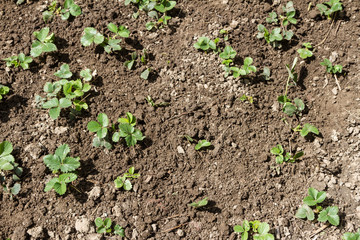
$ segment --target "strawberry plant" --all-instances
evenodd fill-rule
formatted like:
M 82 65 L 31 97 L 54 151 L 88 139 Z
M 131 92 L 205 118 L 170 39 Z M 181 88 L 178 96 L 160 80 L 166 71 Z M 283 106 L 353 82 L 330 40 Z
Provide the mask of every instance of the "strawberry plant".
M 208 204 L 208 200 L 207 200 L 208 199 L 207 197 L 197 202 L 193 202 L 187 205 L 195 208 L 200 208 L 206 206 Z
M 289 23 L 294 24 L 298 23 L 297 22 L 297 21 L 294 17 L 296 13 L 296 11 L 293 5 L 293 2 L 291 1 L 287 3 L 285 7 L 283 5 L 283 11 L 285 12 L 285 16 L 281 16 L 280 14 L 280 18 L 282 19 L 282 25 L 285 26 L 289 25 Z
M 76 17 L 80 15 L 81 13 L 81 8 L 76 4 L 75 4 L 73 0 L 65 0 L 63 7 L 59 6 L 59 8 L 56 0 L 52 2 L 51 2 L 47 10 L 42 13 L 43 19 L 45 23 L 49 22 L 53 19 L 54 15 L 61 15 L 61 19 L 64 20 L 68 20 L 70 16 L 70 15 Z
M 329 73 L 333 74 L 342 73 L 342 69 L 343 69 L 342 65 L 335 65 L 333 66 L 331 61 L 330 60 L 325 58 L 325 59 L 319 64 L 326 67 L 326 71 Z
M 19 181 L 21 176 L 23 172 L 23 168 L 19 167 L 17 163 L 15 163 L 15 159 L 13 155 L 11 154 L 13 150 L 13 147 L 11 143 L 12 142 L 4 141 L 0 143 L 0 184 L 2 187 L 4 192 L 10 195 L 10 199 L 12 200 L 14 195 L 17 195 L 20 191 L 21 187 L 22 186 L 18 183 L 11 184 L 14 182 Z M 8 172 L 11 171 L 12 175 L 12 179 L 8 179 L 7 176 L 8 176 L 7 172 Z
M 270 14 L 269 12 L 269 16 L 270 17 L 266 18 L 266 22 L 269 23 L 276 23 L 278 22 L 277 13 L 275 12 L 271 12 Z
M 224 76 L 227 77 L 231 73 L 231 69 L 230 64 L 233 63 L 233 59 L 234 59 L 237 53 L 236 52 L 231 46 L 226 46 L 223 51 L 219 55 L 219 57 L 223 59 L 222 64 L 224 64 L 223 68 L 225 71 L 225 72 Z
M 132 185 L 129 179 L 127 178 L 131 178 L 134 179 L 139 177 L 141 175 L 138 173 L 134 173 L 134 167 L 132 167 L 127 171 L 129 172 L 124 173 L 123 176 L 118 176 L 114 181 L 115 187 L 118 188 L 122 188 L 127 191 L 131 190 L 132 189 Z
M 33 57 L 37 57 L 41 55 L 42 53 L 46 52 L 50 52 L 57 51 L 57 47 L 56 46 L 53 42 L 54 42 L 54 33 L 53 33 L 49 35 L 50 28 L 46 27 L 44 29 L 43 27 L 40 31 L 36 31 L 32 34 L 34 35 L 36 39 L 32 44 L 30 54 Z
M 292 129 L 296 132 L 300 132 L 300 134 L 302 137 L 306 137 L 309 133 L 312 133 L 316 135 L 319 135 L 319 133 L 318 129 L 314 126 L 308 123 L 306 123 L 302 128 L 299 124 L 296 128 Z
M 328 19 L 330 19 L 334 18 L 335 13 L 342 10 L 342 4 L 340 0 L 330 0 L 327 2 L 322 3 L 324 4 L 318 4 L 316 5 L 318 9 L 319 10 L 321 15 L 326 15 Z
M 4 95 L 8 94 L 10 89 L 8 88 L 10 87 L 5 86 L 0 84 L 0 102 L 2 100 Z
M 342 237 L 343 240 L 360 240 L 360 227 L 356 233 L 354 233 L 346 232 Z
M 303 199 L 303 203 L 304 203 L 298 210 L 295 216 L 298 218 L 306 218 L 311 221 L 315 219 L 315 214 L 318 214 L 318 219 L 316 219 L 320 222 L 327 222 L 327 221 L 331 224 L 335 226 L 338 226 L 340 221 L 338 214 L 338 207 L 336 206 L 330 206 L 325 209 L 324 210 L 322 206 L 318 205 L 323 202 L 326 198 L 326 193 L 323 191 L 320 192 L 313 188 L 309 188 L 308 191 L 308 196 L 307 196 Z M 315 206 L 315 209 L 310 208 Z
M 276 160 L 275 158 L 277 164 L 281 164 L 284 162 L 294 162 L 304 155 L 304 153 L 302 152 L 298 152 L 293 156 L 288 152 L 285 153 L 283 148 L 281 144 L 277 144 L 277 146 L 271 149 L 270 152 L 276 156 Z
M 250 233 L 252 233 L 253 239 L 256 240 L 273 240 L 275 239 L 273 235 L 269 233 L 270 227 L 266 222 L 254 221 L 250 221 L 244 220 L 243 224 L 241 225 L 235 225 L 233 228 L 235 233 L 240 233 L 241 235 L 241 240 L 246 240 L 250 239 L 249 237 Z
M 295 114 L 299 116 L 300 116 L 302 111 L 305 109 L 305 105 L 301 99 L 297 98 L 294 99 L 293 104 L 290 99 L 285 96 L 282 96 L 278 97 L 278 102 L 284 105 L 282 109 L 284 113 L 291 117 L 292 116 Z
M 96 227 L 96 232 L 102 234 L 110 233 L 112 232 L 111 225 L 112 227 L 112 222 L 110 218 L 106 218 L 105 220 L 101 220 L 103 219 L 99 217 L 94 220 Z M 114 234 L 118 235 L 121 237 L 125 237 L 125 233 L 123 228 L 117 224 L 114 227 Z
M 240 76 L 244 76 L 248 75 L 252 72 L 256 73 L 256 67 L 250 64 L 254 63 L 253 62 L 253 59 L 250 57 L 246 57 L 244 60 L 244 64 L 241 68 L 235 67 L 230 67 L 230 70 L 233 71 L 233 76 L 236 78 Z
M 127 123 L 123 123 L 119 125 L 119 132 L 115 132 L 112 137 L 112 141 L 115 142 L 119 142 L 120 138 L 120 137 L 125 138 L 126 143 L 128 147 L 133 146 L 139 141 L 142 141 L 145 137 L 139 129 L 136 129 L 131 125 Z
M 67 184 L 76 180 L 77 178 L 77 174 L 73 172 L 80 166 L 79 157 L 74 158 L 67 156 L 71 150 L 67 144 L 63 144 L 56 149 L 55 154 L 51 154 L 44 156 L 43 160 L 45 164 L 54 174 L 61 173 L 58 177 L 52 178 L 46 185 L 44 191 L 47 192 L 53 189 L 59 194 L 62 195 L 66 192 L 67 188 Z
M 107 27 L 111 32 L 115 33 L 115 35 L 111 37 L 106 37 L 99 33 L 95 28 L 89 27 L 85 28 L 84 31 L 83 35 L 81 39 L 81 42 L 83 46 L 89 46 L 93 43 L 102 46 L 107 53 L 111 53 L 114 51 L 118 51 L 122 49 L 120 45 L 119 45 L 122 40 L 120 39 L 115 38 L 117 37 L 121 37 L 125 38 L 129 37 L 130 33 L 128 29 L 125 27 L 121 25 L 119 27 L 112 23 L 109 23 Z
M 72 116 L 74 116 L 80 113 L 82 109 L 88 109 L 88 105 L 84 102 L 83 95 L 91 89 L 89 82 L 92 78 L 92 74 L 90 69 L 81 70 L 80 75 L 83 79 L 71 80 L 66 80 L 72 77 L 72 73 L 69 68 L 69 64 L 63 64 L 60 68 L 54 75 L 62 79 L 53 83 L 47 82 L 44 86 L 44 90 L 47 94 L 46 98 L 36 97 L 37 103 L 42 105 L 40 106 L 45 109 L 49 109 L 49 114 L 52 119 L 57 119 L 60 115 L 61 110 L 73 106 L 71 110 Z
M 90 121 L 87 125 L 88 130 L 91 132 L 96 132 L 96 135 L 93 140 L 93 146 L 98 147 L 105 147 L 110 150 L 112 146 L 109 139 L 108 138 L 108 131 L 107 127 L 109 126 L 109 121 L 108 116 L 104 113 L 99 113 L 97 119 L 99 121 Z
M 313 56 L 313 52 L 309 49 L 312 49 L 313 48 L 311 44 L 312 43 L 307 42 L 302 44 L 305 48 L 301 48 L 297 50 L 297 51 L 302 59 L 304 59 L 309 58 Z
M 196 49 L 200 49 L 204 51 L 206 51 L 210 49 L 214 50 L 215 52 L 216 48 L 216 43 L 208 38 L 209 37 L 199 37 L 198 41 L 194 44 L 194 46 Z
M 25 54 L 23 53 L 21 53 L 17 56 L 12 56 L 8 58 L 3 59 L 5 62 L 6 60 L 6 66 L 9 67 L 13 67 L 11 66 L 18 67 L 20 66 L 25 70 L 29 68 L 29 63 L 30 63 L 34 60 L 29 56 L 25 56 Z

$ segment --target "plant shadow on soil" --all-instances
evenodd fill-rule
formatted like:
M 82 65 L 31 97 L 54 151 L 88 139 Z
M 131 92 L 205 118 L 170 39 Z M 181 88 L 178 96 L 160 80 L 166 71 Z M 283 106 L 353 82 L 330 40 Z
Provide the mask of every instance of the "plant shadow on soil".
M 207 205 L 203 207 L 196 209 L 199 211 L 204 211 L 215 214 L 216 213 L 220 214 L 223 211 L 218 207 L 216 207 L 216 202 L 212 200 L 209 200 Z
M 6 103 L 2 103 L 0 106 L 0 118 L 2 123 L 5 123 L 9 121 L 9 115 L 11 111 L 11 109 L 19 107 L 17 105 L 21 104 L 21 106 L 28 106 L 27 102 L 29 98 L 25 98 L 19 95 L 11 95 L 10 97 L 6 99 Z

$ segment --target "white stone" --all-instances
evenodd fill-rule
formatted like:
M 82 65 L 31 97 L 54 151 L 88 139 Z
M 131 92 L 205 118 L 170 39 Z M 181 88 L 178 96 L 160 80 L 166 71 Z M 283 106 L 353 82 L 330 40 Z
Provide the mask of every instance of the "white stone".
M 177 150 L 179 154 L 185 154 L 185 153 L 184 149 L 180 146 L 177 146 Z
M 77 232 L 86 233 L 88 233 L 90 228 L 90 223 L 88 219 L 86 218 L 80 218 L 82 219 L 77 219 L 75 223 L 75 228 Z
M 39 238 L 41 238 L 41 236 L 43 233 L 43 227 L 41 226 L 37 226 L 39 227 L 35 227 L 28 230 L 27 233 L 31 236 L 36 239 Z
M 96 200 L 96 199 L 100 197 L 101 192 L 101 188 L 97 186 L 96 186 L 87 194 L 89 194 L 89 198 L 92 199 Z

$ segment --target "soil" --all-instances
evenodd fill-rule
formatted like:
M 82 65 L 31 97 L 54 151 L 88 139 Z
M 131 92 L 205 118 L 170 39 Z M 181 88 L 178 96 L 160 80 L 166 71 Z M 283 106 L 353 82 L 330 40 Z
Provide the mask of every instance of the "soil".
M 294 0 L 298 24 L 291 26 L 295 36 L 280 49 L 274 49 L 264 41 L 256 38 L 258 24 L 266 24 L 265 19 L 272 10 L 282 14 L 281 6 L 287 1 L 235 0 L 198 1 L 180 0 L 170 14 L 169 26 L 150 32 L 144 27 L 149 18 L 143 13 L 136 19 L 132 18 L 134 7 L 124 5 L 123 1 L 77 1 L 84 13 L 67 22 L 58 17 L 46 25 L 40 15 L 48 3 L 34 0 L 18 6 L 12 1 L 0 1 L 0 59 L 24 52 L 29 55 L 34 32 L 46 26 L 55 33 L 58 50 L 35 59 L 29 70 L 6 68 L 5 62 L 0 63 L 0 83 L 10 87 L 11 91 L 0 104 L 0 140 L 13 142 L 15 159 L 24 170 L 20 192 L 12 201 L 4 191 L 0 192 L 0 239 L 100 239 L 101 235 L 95 233 L 94 218 L 107 216 L 125 229 L 126 239 L 241 239 L 233 231 L 233 226 L 246 220 L 259 220 L 269 223 L 276 239 L 340 239 L 343 233 L 356 230 L 360 225 L 360 106 L 359 89 L 360 69 L 360 2 L 356 0 L 343 0 L 344 10 L 334 23 L 319 14 L 314 6 L 321 1 L 312 1 L 312 10 L 308 11 L 309 1 Z M 64 62 L 69 64 L 72 72 L 78 74 L 84 68 L 96 69 L 97 75 L 91 83 L 93 87 L 87 100 L 89 109 L 71 120 L 65 110 L 55 122 L 46 111 L 35 107 L 35 95 L 43 95 L 43 87 L 46 82 L 56 80 L 54 74 Z M 112 150 L 92 147 L 93 134 L 87 130 L 87 123 L 103 112 L 107 114 L 112 123 L 130 111 L 138 119 L 137 126 L 146 136 L 145 140 L 130 149 L 123 143 L 115 144 Z M 259 72 L 243 79 L 225 78 L 220 59 L 216 53 L 198 51 L 193 46 L 199 36 L 221 37 L 219 33 L 220 28 L 229 30 L 229 43 L 238 53 L 240 65 L 246 56 L 252 57 Z M 71 156 L 80 156 L 79 177 L 62 197 L 53 191 L 44 193 L 44 186 L 53 175 L 43 163 L 43 156 L 54 153 L 57 147 L 65 143 L 71 147 Z M 294 216 L 310 186 L 327 192 L 326 205 L 338 205 L 341 222 L 338 227 L 330 226 L 317 232 L 324 224 L 298 219 Z M 302 117 L 286 117 L 277 101 L 277 97 L 283 94 L 288 74 L 284 64 L 291 64 L 303 42 L 311 42 L 315 47 L 313 59 L 298 62 L 296 70 L 299 74 L 298 85 L 289 88 L 289 98 L 302 98 L 307 107 Z M 110 22 L 127 26 L 131 33 L 130 37 L 121 43 L 123 48 L 119 54 L 107 54 L 100 46 L 82 47 L 80 40 L 84 27 L 94 27 L 101 33 L 110 34 L 106 26 Z M 304 157 L 296 162 L 277 165 L 269 150 L 277 144 L 282 144 L 286 151 L 304 151 Z M 132 166 L 142 175 L 133 181 L 133 191 L 115 189 L 113 180 L 127 171 Z M 340 91 L 333 78 L 319 62 L 328 57 L 343 65 L 345 73 L 338 76 Z M 138 62 L 131 72 L 123 64 L 135 50 L 140 55 L 143 49 L 147 50 L 150 58 L 146 66 Z M 304 138 L 291 131 L 297 124 L 310 123 L 318 127 L 321 135 Z M 208 139 L 214 147 L 198 152 L 182 135 L 189 135 L 196 140 Z M 209 205 L 202 209 L 191 208 L 187 204 L 208 197 Z M 157 102 L 170 102 L 170 106 L 153 108 L 144 99 L 149 95 Z M 271 80 L 266 81 L 260 75 L 264 66 L 271 68 Z M 148 66 L 153 70 L 148 80 L 141 79 L 140 75 Z M 254 104 L 238 100 L 244 94 L 254 97 Z M 329 34 L 325 42 L 321 43 L 329 30 Z

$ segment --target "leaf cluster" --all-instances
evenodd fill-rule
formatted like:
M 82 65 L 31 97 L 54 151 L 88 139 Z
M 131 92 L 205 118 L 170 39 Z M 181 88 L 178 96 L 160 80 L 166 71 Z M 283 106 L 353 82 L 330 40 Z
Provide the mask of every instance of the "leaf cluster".
M 304 155 L 303 151 L 295 153 L 295 154 L 293 157 L 290 152 L 285 152 L 281 144 L 277 144 L 277 146 L 271 149 L 270 152 L 276 156 L 276 160 L 275 158 L 277 164 L 281 164 L 284 162 L 294 162 Z
M 129 37 L 130 33 L 130 32 L 125 26 L 121 25 L 119 27 L 113 23 L 109 23 L 107 27 L 113 34 L 114 32 L 114 36 L 105 37 L 105 36 L 98 32 L 95 28 L 91 27 L 86 27 L 84 30 L 83 35 L 81 39 L 81 42 L 83 46 L 89 46 L 93 43 L 102 46 L 107 53 L 112 53 L 112 52 L 121 50 L 120 41 L 121 43 L 122 39 L 118 39 L 115 37 L 121 37 L 125 38 Z
M 82 12 L 80 6 L 74 3 L 74 0 L 65 0 L 63 7 L 59 6 L 59 8 L 56 0 L 52 2 L 51 2 L 47 10 L 42 13 L 43 19 L 45 23 L 47 23 L 53 19 L 54 15 L 61 15 L 61 19 L 64 20 L 68 20 L 70 16 L 70 15 L 75 17 L 79 16 Z
M 305 105 L 301 99 L 297 98 L 294 99 L 293 104 L 291 101 L 287 96 L 283 95 L 278 97 L 278 102 L 282 104 L 283 104 L 282 111 L 291 117 L 292 116 L 295 114 L 300 116 L 302 111 L 305 109 Z
M 297 50 L 297 51 L 302 59 L 304 59 L 309 58 L 313 56 L 313 52 L 309 49 L 312 49 L 313 48 L 311 44 L 312 43 L 307 42 L 302 44 L 305 48 L 301 48 Z
M 237 77 L 241 76 L 245 76 L 250 74 L 252 72 L 256 73 L 256 67 L 254 65 L 250 65 L 253 63 L 253 59 L 251 57 L 247 57 L 244 59 L 244 63 L 242 67 L 241 65 L 241 68 L 235 67 L 230 67 L 230 70 L 233 71 L 233 77 L 237 78 Z
M 46 185 L 44 191 L 47 192 L 53 189 L 59 194 L 62 195 L 66 192 L 67 188 L 67 184 L 76 180 L 77 178 L 77 174 L 73 172 L 80 166 L 79 157 L 74 158 L 67 156 L 70 152 L 70 148 L 67 144 L 63 144 L 56 149 L 55 154 L 51 154 L 44 156 L 43 160 L 46 166 L 54 173 L 63 173 L 56 177 L 52 178 Z
M 307 196 L 303 199 L 303 203 L 304 203 L 298 210 L 295 216 L 298 218 L 306 218 L 311 221 L 315 219 L 315 213 L 319 213 L 318 216 L 317 220 L 320 222 L 324 222 L 328 221 L 331 225 L 338 226 L 340 221 L 338 214 L 338 207 L 336 206 L 330 206 L 325 209 L 322 208 L 319 204 L 323 202 L 326 198 L 326 193 L 323 191 L 319 191 L 313 188 L 309 188 L 308 191 L 308 196 Z M 310 207 L 315 207 L 316 209 L 314 210 Z
M 8 94 L 10 89 L 8 88 L 10 87 L 5 86 L 0 84 L 0 100 L 2 100 L 4 95 Z
M 134 167 L 132 167 L 127 171 L 129 172 L 124 173 L 123 176 L 118 176 L 114 181 L 115 187 L 118 188 L 122 188 L 127 191 L 131 190 L 132 189 L 132 185 L 129 179 L 128 178 L 132 179 L 137 178 L 141 175 L 139 173 L 135 173 L 134 170 L 135 170 Z
M 333 66 L 331 61 L 328 59 L 326 58 L 319 64 L 326 67 L 326 71 L 329 73 L 333 74 L 342 73 L 342 69 L 343 69 L 342 65 L 335 65 Z
M 360 227 L 356 233 L 349 233 L 351 232 L 344 233 L 344 235 L 342 237 L 343 240 L 360 240 Z
M 332 19 L 333 18 L 335 13 L 342 10 L 343 9 L 342 4 L 340 0 L 330 0 L 327 2 L 322 3 L 324 4 L 318 4 L 316 5 L 318 9 L 319 10 L 321 15 L 323 15 L 327 16 L 328 19 Z
M 34 35 L 36 39 L 32 44 L 30 54 L 33 57 L 37 57 L 41 55 L 42 53 L 47 52 L 51 52 L 56 51 L 58 50 L 56 46 L 53 42 L 54 42 L 54 33 L 53 33 L 49 35 L 50 30 L 48 27 L 44 27 L 46 28 L 42 28 L 40 31 L 36 31 L 32 34 Z
M 93 74 L 90 69 L 85 69 L 80 72 L 82 79 L 70 80 L 73 75 L 68 64 L 63 64 L 60 68 L 54 75 L 62 79 L 55 82 L 46 82 L 44 86 L 44 92 L 47 94 L 45 98 L 38 97 L 38 102 L 41 103 L 41 107 L 45 109 L 49 109 L 49 114 L 52 119 L 57 119 L 60 115 L 61 109 L 64 109 L 73 106 L 72 111 L 74 114 L 78 114 L 83 109 L 88 109 L 88 105 L 86 103 L 83 98 L 84 94 L 90 90 L 92 86 L 87 82 L 91 81 Z
M 251 232 L 254 240 L 273 240 L 275 239 L 273 235 L 269 233 L 270 229 L 270 225 L 265 222 L 261 222 L 256 220 L 254 221 L 250 221 L 244 220 L 243 224 L 241 225 L 235 225 L 233 228 L 235 233 L 240 233 L 241 235 L 241 240 L 248 240 Z
M 244 94 L 238 99 L 242 101 L 242 102 L 247 101 L 252 104 L 254 101 L 252 96 L 248 96 L 245 94 Z
M 8 58 L 3 59 L 5 62 L 6 60 L 6 66 L 9 67 L 13 67 L 11 66 L 18 67 L 20 66 L 25 70 L 29 68 L 29 63 L 30 63 L 34 60 L 29 56 L 27 56 L 23 53 L 21 53 L 17 56 L 15 55 Z
M 274 47 L 279 47 L 281 46 L 280 42 L 284 39 L 287 40 L 291 40 L 294 34 L 291 30 L 287 31 L 288 30 L 283 30 L 279 27 L 272 29 L 274 30 L 269 31 L 264 25 L 260 24 L 258 26 L 258 31 L 257 38 L 260 39 L 264 38 L 268 44 L 269 44 Z
M 209 37 L 199 37 L 198 41 L 194 44 L 194 46 L 196 49 L 200 49 L 204 51 L 206 51 L 210 49 L 214 50 L 215 52 L 216 48 L 216 43 L 208 38 Z
M 110 218 L 106 218 L 105 220 L 101 220 L 103 219 L 99 217 L 95 219 L 95 224 L 97 228 L 96 227 L 96 232 L 102 234 L 110 233 L 112 232 L 111 225 L 112 227 L 112 222 Z M 118 235 L 122 237 L 125 237 L 125 233 L 123 228 L 117 224 L 114 227 L 114 234 Z
M 282 26 L 286 26 L 285 27 L 289 25 L 289 23 L 294 24 L 298 23 L 296 22 L 298 21 L 294 18 L 296 14 L 296 11 L 293 5 L 293 2 L 291 1 L 287 3 L 286 6 L 283 6 L 283 11 L 285 12 L 285 16 L 280 15 L 280 16 L 282 20 Z

